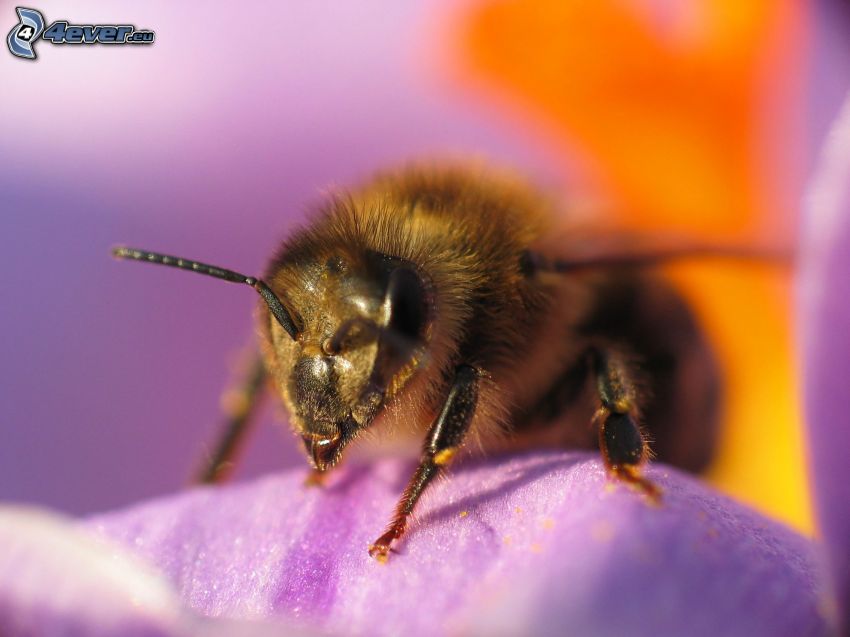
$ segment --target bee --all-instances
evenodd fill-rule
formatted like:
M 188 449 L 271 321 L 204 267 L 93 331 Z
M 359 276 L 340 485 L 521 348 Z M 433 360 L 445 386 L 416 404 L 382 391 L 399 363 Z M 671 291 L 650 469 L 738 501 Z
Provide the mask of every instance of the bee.
M 696 248 L 646 249 L 634 238 L 615 243 L 615 249 L 595 250 L 593 236 L 570 227 L 570 217 L 549 197 L 514 176 L 479 167 L 414 165 L 381 174 L 361 187 L 327 196 L 309 224 L 284 241 L 260 279 L 191 260 L 125 247 L 114 248 L 115 257 L 175 267 L 253 287 L 260 295 L 257 314 L 258 354 L 216 448 L 200 477 L 205 483 L 223 480 L 249 427 L 253 406 L 268 385 L 287 407 L 291 427 L 301 439 L 316 482 L 337 465 L 348 447 L 365 431 L 414 429 L 424 436 L 420 459 L 386 529 L 368 548 L 370 555 L 383 562 L 403 535 L 421 495 L 463 449 L 555 445 L 599 449 L 609 475 L 657 503 L 661 489 L 643 474 L 653 440 L 657 458 L 695 472 L 705 466 L 713 452 L 721 386 L 712 352 L 689 307 L 651 266 L 673 259 L 713 251 Z

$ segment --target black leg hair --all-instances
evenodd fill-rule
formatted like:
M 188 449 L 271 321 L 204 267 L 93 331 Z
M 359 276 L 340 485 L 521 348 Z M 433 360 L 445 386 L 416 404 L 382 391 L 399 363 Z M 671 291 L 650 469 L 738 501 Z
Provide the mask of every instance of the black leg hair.
M 407 486 L 398 504 L 393 518 L 385 533 L 369 547 L 369 554 L 381 562 L 386 561 L 393 542 L 401 537 L 407 528 L 408 520 L 424 490 L 452 459 L 464 440 L 475 412 L 478 400 L 480 372 L 471 366 L 462 365 L 457 368 L 454 381 L 439 415 L 428 432 L 419 465 Z
M 642 475 L 641 468 L 650 455 L 649 447 L 640 429 L 637 419 L 637 391 L 624 362 L 614 353 L 602 350 L 594 350 L 591 355 L 601 406 L 593 418 L 599 428 L 599 444 L 606 467 L 615 478 L 620 479 L 644 494 L 653 502 L 660 502 L 661 492 L 657 486 Z

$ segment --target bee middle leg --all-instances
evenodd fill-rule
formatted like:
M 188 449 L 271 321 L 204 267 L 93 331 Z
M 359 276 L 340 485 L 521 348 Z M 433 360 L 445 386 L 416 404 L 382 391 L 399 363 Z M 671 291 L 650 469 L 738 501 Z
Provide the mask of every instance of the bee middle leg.
M 368 554 L 381 562 L 387 560 L 393 542 L 399 539 L 405 532 L 408 522 L 417 502 L 426 488 L 453 458 L 466 436 L 478 402 L 480 372 L 472 366 L 460 365 L 455 372 L 455 378 L 441 411 L 429 431 L 424 445 L 420 463 L 409 482 L 398 504 L 393 518 L 385 533 L 370 546 Z
M 644 494 L 654 503 L 660 502 L 661 492 L 659 487 L 642 475 L 641 468 L 650 455 L 649 448 L 637 422 L 637 391 L 626 366 L 616 354 L 602 350 L 594 350 L 591 354 L 601 406 L 593 418 L 599 428 L 599 445 L 607 469 L 616 478 L 625 482 Z

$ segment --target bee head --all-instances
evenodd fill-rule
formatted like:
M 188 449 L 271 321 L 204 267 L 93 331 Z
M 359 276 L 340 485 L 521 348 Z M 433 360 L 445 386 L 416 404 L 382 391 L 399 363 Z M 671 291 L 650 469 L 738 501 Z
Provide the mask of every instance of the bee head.
M 289 409 L 291 424 L 303 441 L 309 460 L 320 472 L 338 463 L 345 446 L 372 423 L 386 403 L 409 379 L 422 357 L 429 315 L 427 290 L 421 277 L 411 265 L 382 255 L 348 259 L 336 256 L 308 266 L 293 264 L 284 265 L 270 277 L 273 287 L 282 282 L 281 291 L 298 314 L 298 331 L 293 340 L 274 319 L 268 321 L 266 356 L 275 383 Z
M 414 266 L 407 261 L 366 250 L 349 251 L 345 257 L 335 254 L 323 260 L 315 258 L 316 253 L 329 252 L 309 243 L 295 241 L 274 260 L 267 277 L 261 279 L 189 259 L 121 246 L 112 249 L 116 258 L 151 263 L 185 270 L 253 287 L 263 300 L 261 339 L 267 369 L 290 412 L 292 425 L 302 439 L 311 463 L 321 471 L 337 463 L 346 444 L 372 423 L 387 401 L 404 386 L 423 357 L 431 313 L 430 290 Z

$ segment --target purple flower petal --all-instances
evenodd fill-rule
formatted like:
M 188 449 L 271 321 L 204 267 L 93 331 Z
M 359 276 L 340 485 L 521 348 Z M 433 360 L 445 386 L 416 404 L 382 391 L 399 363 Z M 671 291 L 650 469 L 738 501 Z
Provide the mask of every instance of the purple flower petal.
M 804 365 L 805 404 L 816 505 L 821 533 L 825 541 L 836 594 L 846 630 L 850 630 L 850 482 L 847 471 L 850 448 L 850 414 L 846 399 L 850 391 L 850 229 L 850 97 L 829 138 L 819 174 L 812 189 L 805 222 L 799 283 L 800 318 Z
M 289 471 L 248 484 L 198 490 L 90 519 L 85 525 L 158 566 L 175 585 L 186 603 L 198 613 L 242 619 L 275 617 L 337 634 L 405 634 L 748 635 L 793 636 L 825 634 L 813 548 L 807 540 L 712 491 L 694 479 L 660 466 L 650 472 L 666 489 L 664 504 L 655 508 L 625 487 L 610 485 L 595 455 L 552 451 L 466 463 L 434 488 L 422 502 L 419 518 L 395 556 L 384 566 L 368 557 L 366 547 L 380 533 L 412 467 L 397 459 L 340 469 L 325 490 L 301 486 L 307 471 Z
M 280 625 L 226 621 L 213 621 L 186 610 L 170 583 L 148 566 L 112 542 L 98 540 L 60 516 L 33 509 L 6 507 L 0 509 L 0 635 L 7 637 L 58 635 L 65 637 L 190 637 L 281 637 Z M 301 632 L 286 631 L 286 636 L 307 635 Z

